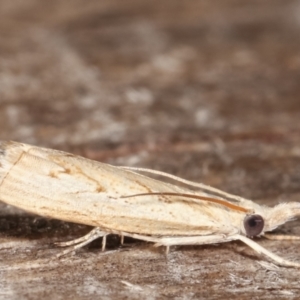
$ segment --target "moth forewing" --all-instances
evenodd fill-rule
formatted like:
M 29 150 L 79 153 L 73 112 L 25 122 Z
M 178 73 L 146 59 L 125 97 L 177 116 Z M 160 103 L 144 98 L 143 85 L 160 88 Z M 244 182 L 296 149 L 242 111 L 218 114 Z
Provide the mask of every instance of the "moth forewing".
M 79 248 L 96 238 L 103 237 L 105 246 L 105 238 L 107 234 L 114 233 L 123 236 L 129 236 L 167 246 L 171 245 L 220 243 L 235 240 L 241 240 L 258 252 L 266 255 L 279 264 L 298 267 L 297 263 L 289 262 L 274 255 L 245 236 L 263 235 L 265 231 L 269 231 L 299 214 L 299 203 L 271 208 L 261 206 L 249 200 L 235 196 L 203 185 L 189 184 L 200 188 L 205 187 L 205 193 L 154 179 L 137 173 L 138 169 L 129 169 L 108 165 L 64 152 L 12 142 L 1 142 L 0 147 L 0 200 L 30 212 L 49 217 L 97 227 L 90 234 L 73 242 L 62 244 L 67 245 L 73 244 L 75 248 Z M 175 176 L 163 174 L 176 180 Z M 189 181 L 176 179 L 185 183 Z
M 195 203 L 191 201 L 184 201 L 179 197 L 157 196 L 150 195 L 144 198 L 136 197 L 129 199 L 123 199 L 122 196 L 150 192 L 187 192 L 187 190 L 173 185 L 161 182 L 151 178 L 111 166 L 61 152 L 41 148 L 12 144 L 14 150 L 10 152 L 6 147 L 7 161 L 11 166 L 8 173 L 1 177 L 1 200 L 5 202 L 36 214 L 68 221 L 107 228 L 109 230 L 116 230 L 153 235 L 203 235 L 218 231 L 227 234 L 237 231 L 229 217 L 233 215 L 229 211 L 222 213 L 223 208 L 218 205 L 209 205 L 205 202 Z

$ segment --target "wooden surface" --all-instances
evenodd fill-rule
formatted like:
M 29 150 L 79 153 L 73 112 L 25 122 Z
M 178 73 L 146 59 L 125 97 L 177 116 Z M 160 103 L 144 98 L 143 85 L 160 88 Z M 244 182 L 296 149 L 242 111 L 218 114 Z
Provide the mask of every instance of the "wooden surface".
M 214 1 L 155 1 L 133 0 L 16 1 L 0 0 L 0 139 L 20 141 L 64 150 L 112 164 L 145 167 L 166 171 L 188 179 L 205 183 L 268 205 L 291 200 L 299 201 L 300 191 L 300 1 L 248 1 L 220 0 Z M 154 248 L 152 244 L 128 239 L 121 248 L 118 237 L 108 237 L 108 251 L 101 253 L 101 241 L 97 241 L 73 255 L 58 260 L 54 256 L 61 251 L 52 243 L 78 237 L 89 231 L 88 227 L 31 215 L 1 203 L 0 210 L 0 299 L 7 299 L 272 299 L 300 299 L 299 270 L 275 267 L 240 243 L 205 246 L 173 247 L 167 258 L 162 248 Z M 261 240 L 260 244 L 285 258 L 300 261 L 299 243 Z M 283 233 L 300 235 L 300 221 L 294 221 L 278 230 Z

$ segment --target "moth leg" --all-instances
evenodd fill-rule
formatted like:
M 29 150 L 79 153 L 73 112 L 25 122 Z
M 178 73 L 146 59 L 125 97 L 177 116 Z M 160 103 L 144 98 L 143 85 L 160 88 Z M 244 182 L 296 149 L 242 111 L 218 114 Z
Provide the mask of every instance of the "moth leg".
M 201 245 L 206 244 L 221 243 L 230 241 L 235 240 L 237 239 L 236 235 L 227 236 L 223 234 L 213 235 L 199 236 L 177 237 L 179 236 L 171 237 L 172 236 L 166 237 L 157 237 L 134 234 L 123 232 L 121 233 L 125 236 L 131 237 L 133 238 L 156 243 L 155 246 L 164 246 L 169 247 L 167 246 L 184 245 Z
M 236 240 L 236 236 L 227 236 L 224 234 L 214 235 L 200 236 L 178 237 L 159 237 L 147 236 L 136 234 L 124 233 L 123 231 L 123 235 L 142 240 L 155 243 L 154 245 L 155 247 L 164 246 L 166 247 L 166 255 L 168 255 L 170 250 L 170 246 L 183 245 L 200 245 L 209 244 L 222 243 L 234 240 Z
M 124 243 L 124 235 L 122 234 L 120 234 L 120 242 L 122 246 Z
M 245 236 L 237 234 L 228 236 L 224 235 L 193 236 L 187 237 L 156 237 L 146 236 L 134 234 L 123 233 L 124 235 L 139 239 L 157 243 L 154 246 L 160 246 L 183 245 L 198 245 L 220 243 L 227 242 L 235 240 L 240 240 L 251 248 L 259 254 L 262 254 L 272 260 L 278 265 L 286 267 L 295 267 L 300 268 L 300 263 L 295 262 L 287 260 L 273 253 Z
M 285 235 L 269 234 L 265 234 L 262 236 L 270 240 L 286 240 L 293 241 L 300 240 L 300 236 L 289 235 Z
M 170 251 L 170 246 L 166 246 L 166 252 L 165 250 L 166 254 L 167 255 L 168 255 Z
M 102 251 L 105 251 L 106 245 L 106 239 L 107 235 L 106 233 L 103 237 L 102 242 Z
M 286 267 L 295 267 L 300 268 L 300 263 L 295 262 L 287 260 L 271 252 L 258 244 L 252 240 L 244 236 L 240 235 L 235 235 L 237 240 L 239 240 L 245 243 L 246 244 L 258 253 L 260 254 L 264 254 L 264 255 L 272 260 L 278 265 Z
M 78 244 L 85 241 L 91 237 L 92 237 L 95 235 L 97 235 L 97 237 L 100 237 L 105 235 L 108 234 L 102 231 L 97 227 L 96 227 L 87 234 L 79 238 L 72 240 L 64 242 L 55 242 L 54 244 L 57 246 L 62 247 L 66 247 Z M 102 235 L 98 235 L 102 233 L 104 234 Z
M 177 245 L 200 244 L 219 243 L 228 241 L 232 240 L 230 237 L 225 240 L 224 239 L 225 235 L 203 236 L 180 237 L 158 237 L 148 236 L 132 233 L 112 231 L 112 233 L 117 234 L 121 236 L 121 240 L 125 236 L 149 242 L 155 242 L 154 246 L 157 247 L 162 246 L 166 246 L 165 253 L 167 255 L 169 254 L 170 250 L 170 246 Z
M 218 235 L 194 236 L 186 237 L 168 237 L 160 238 L 160 240 L 154 244 L 155 247 L 162 246 L 167 246 L 167 247 L 179 245 L 199 245 L 214 244 L 227 242 L 237 239 L 232 237 L 234 236 L 228 236 L 220 234 Z
M 94 240 L 100 237 L 103 237 L 102 245 L 102 249 L 103 251 L 105 250 L 106 242 L 106 237 L 109 233 L 103 231 L 99 228 L 97 227 L 84 236 L 80 238 L 73 240 L 69 242 L 61 243 L 59 245 L 60 247 L 63 243 L 64 246 L 70 246 L 69 248 L 56 255 L 57 259 L 58 258 L 76 250 L 90 243 Z

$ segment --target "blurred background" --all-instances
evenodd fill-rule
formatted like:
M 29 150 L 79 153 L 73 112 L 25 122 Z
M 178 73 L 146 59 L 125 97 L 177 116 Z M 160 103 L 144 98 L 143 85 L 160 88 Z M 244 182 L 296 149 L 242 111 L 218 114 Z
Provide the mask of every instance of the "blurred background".
M 218 0 L 214 1 L 76 0 L 70 1 L 0 0 L 0 139 L 18 141 L 67 151 L 112 164 L 145 167 L 165 171 L 191 180 L 203 182 L 257 201 L 262 204 L 273 205 L 283 201 L 299 200 L 300 190 L 300 1 L 273 0 L 255 1 Z M 31 263 L 41 251 L 52 247 L 45 243 L 49 235 L 61 239 L 68 233 L 75 236 L 89 229 L 80 226 L 37 219 L 2 203 L 1 209 L 0 236 L 8 241 L 0 252 L 3 259 L 6 280 L 0 287 L 4 296 L 24 296 L 30 288 L 32 297 L 48 299 L 52 297 L 48 284 L 53 285 L 64 297 L 81 298 L 104 294 L 109 298 L 119 299 L 136 296 L 152 299 L 177 296 L 180 300 L 211 296 L 223 298 L 225 294 L 240 299 L 246 289 L 255 296 L 296 295 L 298 290 L 297 278 L 285 270 L 276 271 L 278 280 L 274 283 L 274 270 L 265 271 L 251 250 L 244 250 L 244 256 L 230 245 L 199 247 L 183 247 L 171 253 L 167 259 L 150 245 L 136 243 L 130 251 L 99 257 L 99 248 L 84 249 L 79 254 L 63 263 L 52 262 L 51 269 L 44 261 L 49 253 L 42 256 L 33 273 Z M 266 248 L 297 259 L 296 244 L 261 241 Z M 282 230 L 299 235 L 300 224 L 296 222 Z M 20 267 L 26 275 L 19 285 Z M 11 257 L 11 251 L 19 251 L 17 256 Z M 237 242 L 236 249 L 244 248 Z M 284 279 L 289 276 L 288 284 Z

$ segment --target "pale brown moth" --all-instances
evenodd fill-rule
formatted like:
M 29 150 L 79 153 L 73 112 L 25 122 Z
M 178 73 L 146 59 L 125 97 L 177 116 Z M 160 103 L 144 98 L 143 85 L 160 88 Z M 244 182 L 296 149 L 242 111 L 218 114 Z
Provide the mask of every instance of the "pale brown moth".
M 191 182 L 166 173 L 147 169 L 113 166 L 63 152 L 15 142 L 0 142 L 0 200 L 29 212 L 43 216 L 81 224 L 91 225 L 95 227 L 89 234 L 72 241 L 59 243 L 60 246 L 70 246 L 66 253 L 82 247 L 99 237 L 103 237 L 102 248 L 105 249 L 106 235 L 113 234 L 152 242 L 168 247 L 174 245 L 199 245 L 220 243 L 239 240 L 251 247 L 255 251 L 266 256 L 276 264 L 288 267 L 300 267 L 300 263 L 287 260 L 269 251 L 251 239 L 256 236 L 270 237 L 267 233 L 300 215 L 300 202 L 283 203 L 271 208 L 259 205 L 252 201 L 222 191 L 200 183 Z M 166 183 L 140 174 L 138 172 L 150 173 L 167 177 L 188 187 L 181 187 L 175 184 Z M 297 237 L 272 235 L 272 239 L 300 239 Z M 197 188 L 197 192 L 190 188 Z

